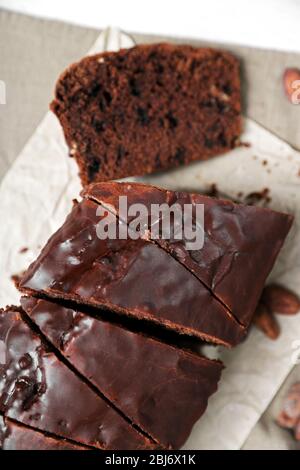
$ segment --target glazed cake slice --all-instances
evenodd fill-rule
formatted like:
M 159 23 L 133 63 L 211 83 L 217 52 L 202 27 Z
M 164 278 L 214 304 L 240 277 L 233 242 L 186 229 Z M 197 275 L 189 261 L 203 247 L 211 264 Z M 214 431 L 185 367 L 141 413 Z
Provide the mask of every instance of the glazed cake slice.
M 127 196 L 128 206 L 135 203 L 143 203 L 149 210 L 152 204 L 166 204 L 170 206 L 178 204 L 181 208 L 186 204 L 193 204 L 193 221 L 196 222 L 195 213 L 195 206 L 201 203 L 204 207 L 204 243 L 203 248 L 190 251 L 187 247 L 187 240 L 183 237 L 180 241 L 174 238 L 168 239 L 155 239 L 157 243 L 166 250 L 197 277 L 213 294 L 222 303 L 228 307 L 238 321 L 247 328 L 250 323 L 255 309 L 263 289 L 266 279 L 272 268 L 279 252 L 290 229 L 293 219 L 291 215 L 277 212 L 269 209 L 238 204 L 225 200 L 212 198 L 198 194 L 168 191 L 152 186 L 135 183 L 124 183 L 108 182 L 91 185 L 83 191 L 82 196 L 100 203 L 118 216 L 119 196 Z M 152 238 L 152 228 L 149 223 L 147 234 Z
M 101 218 L 97 213 L 99 205 L 89 199 L 75 204 L 72 211 L 61 228 L 52 236 L 37 259 L 31 265 L 20 280 L 19 287 L 21 291 L 30 295 L 64 299 L 93 307 L 112 310 L 135 318 L 150 320 L 178 332 L 196 336 L 208 341 L 229 346 L 235 345 L 241 341 L 246 332 L 223 305 L 217 301 L 207 288 L 191 273 L 157 244 L 141 239 L 100 239 L 97 234 Z M 110 226 L 117 222 L 116 217 L 111 214 Z
M 53 450 L 57 451 L 70 450 L 87 450 L 87 448 L 67 441 L 67 440 L 48 436 L 39 431 L 33 429 L 15 422 L 0 414 L 0 450 Z
M 175 167 L 198 160 L 205 160 L 234 148 L 241 132 L 241 105 L 239 67 L 238 60 L 229 53 L 221 50 L 205 48 L 196 48 L 186 45 L 155 44 L 138 46 L 117 52 L 108 52 L 87 57 L 69 67 L 59 78 L 51 108 L 60 121 L 68 145 L 79 166 L 79 172 L 83 184 L 150 173 Z
M 154 447 L 150 441 L 131 426 L 128 421 L 109 405 L 80 379 L 50 351 L 44 345 L 39 336 L 32 331 L 22 318 L 20 313 L 13 308 L 8 308 L 0 313 L 0 347 L 1 353 L 0 374 L 0 412 L 10 418 L 41 431 L 101 449 L 118 450 L 150 449 Z
M 52 302 L 25 297 L 21 299 L 21 305 L 30 318 L 61 353 L 111 401 L 127 416 L 164 448 L 180 449 L 187 439 L 195 422 L 201 417 L 207 406 L 208 399 L 216 390 L 223 366 L 219 361 L 213 361 L 145 336 L 140 333 L 130 331 L 119 326 L 85 314 L 70 308 L 65 308 Z

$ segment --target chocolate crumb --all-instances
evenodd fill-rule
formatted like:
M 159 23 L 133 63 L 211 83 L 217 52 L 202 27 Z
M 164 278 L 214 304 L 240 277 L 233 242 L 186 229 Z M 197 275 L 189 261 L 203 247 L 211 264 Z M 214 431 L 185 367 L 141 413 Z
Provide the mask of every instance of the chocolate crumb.
M 244 202 L 245 204 L 250 205 L 257 205 L 264 206 L 268 205 L 271 201 L 271 197 L 269 196 L 270 192 L 270 188 L 264 188 L 260 191 L 250 193 L 245 197 Z
M 22 274 L 24 273 L 19 273 L 21 274 L 15 274 L 11 275 L 11 279 L 15 286 L 18 287 L 18 285 L 22 277 Z
M 238 146 L 249 148 L 252 146 L 250 142 L 240 142 L 240 145 Z
M 210 187 L 206 193 L 206 195 L 211 197 L 220 198 L 220 192 L 216 183 L 212 183 Z

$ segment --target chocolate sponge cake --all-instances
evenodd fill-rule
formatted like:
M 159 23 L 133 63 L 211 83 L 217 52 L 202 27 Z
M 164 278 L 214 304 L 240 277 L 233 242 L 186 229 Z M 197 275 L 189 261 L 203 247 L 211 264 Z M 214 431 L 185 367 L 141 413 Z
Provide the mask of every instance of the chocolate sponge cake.
M 117 52 L 106 52 L 85 58 L 69 67 L 59 78 L 51 108 L 60 120 L 71 155 L 75 157 L 79 167 L 81 179 L 84 185 L 94 182 L 146 174 L 174 167 L 198 160 L 204 160 L 227 151 L 236 146 L 241 130 L 241 109 L 239 63 L 229 52 L 206 48 L 196 48 L 186 45 L 155 44 L 138 46 Z

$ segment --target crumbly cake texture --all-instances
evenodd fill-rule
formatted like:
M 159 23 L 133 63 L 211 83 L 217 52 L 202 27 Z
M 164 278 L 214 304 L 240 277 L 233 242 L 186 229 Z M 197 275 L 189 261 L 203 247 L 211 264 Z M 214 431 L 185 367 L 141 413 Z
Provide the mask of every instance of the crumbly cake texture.
M 151 173 L 179 166 L 198 160 L 205 160 L 234 148 L 241 132 L 241 107 L 239 65 L 238 60 L 228 52 L 207 48 L 195 48 L 187 45 L 156 44 L 138 46 L 116 52 L 106 52 L 85 58 L 69 67 L 58 80 L 51 108 L 60 120 L 71 155 L 77 160 L 82 184 Z

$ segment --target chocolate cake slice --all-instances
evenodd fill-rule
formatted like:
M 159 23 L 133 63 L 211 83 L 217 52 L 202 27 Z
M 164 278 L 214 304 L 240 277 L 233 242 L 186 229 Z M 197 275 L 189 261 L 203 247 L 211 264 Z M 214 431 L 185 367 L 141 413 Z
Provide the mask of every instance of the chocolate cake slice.
M 87 448 L 82 446 L 71 443 L 64 439 L 51 437 L 33 429 L 15 422 L 0 414 L 0 450 L 54 450 L 58 451 L 69 450 L 87 450 Z
M 154 44 L 138 46 L 117 52 L 106 52 L 85 58 L 69 67 L 59 78 L 51 108 L 60 120 L 71 155 L 75 157 L 79 167 L 81 180 L 84 185 L 93 182 L 146 174 L 175 167 L 198 160 L 205 160 L 234 148 L 241 132 L 241 105 L 239 67 L 238 60 L 229 53 L 222 50 L 192 47 L 187 45 Z
M 165 204 L 169 206 L 178 205 L 183 208 L 185 204 L 193 204 L 193 223 L 196 224 L 196 215 L 195 208 L 197 204 L 202 204 L 204 208 L 204 246 L 200 249 L 189 249 L 185 235 L 179 240 L 171 237 L 170 239 L 155 238 L 155 241 L 191 271 L 233 314 L 242 325 L 248 327 L 261 294 L 267 277 L 271 270 L 290 228 L 294 217 L 290 215 L 259 207 L 236 204 L 227 200 L 211 198 L 204 195 L 170 191 L 151 186 L 135 183 L 122 183 L 108 182 L 91 185 L 82 192 L 84 198 L 89 198 L 103 205 L 114 213 L 119 215 L 119 196 L 127 196 L 128 207 L 135 203 L 141 203 L 150 210 L 152 204 Z M 149 237 L 153 238 L 151 220 L 147 226 Z
M 99 204 L 84 199 L 81 203 L 77 203 L 63 225 L 50 239 L 37 259 L 22 276 L 19 286 L 22 292 L 32 295 L 63 299 L 94 307 L 108 309 L 140 319 L 150 320 L 178 332 L 196 336 L 208 341 L 229 346 L 235 345 L 241 341 L 246 332 L 230 313 L 193 274 L 155 243 L 140 238 L 136 240 L 116 238 L 98 238 L 99 221 L 103 220 L 98 214 Z M 115 227 L 116 216 L 111 215 L 110 227 Z
M 0 412 L 7 417 L 44 432 L 75 441 L 79 444 L 83 444 L 101 449 L 119 450 L 150 449 L 155 447 L 150 441 L 131 426 L 129 422 L 81 380 L 64 364 L 59 360 L 55 354 L 47 349 L 37 334 L 32 331 L 22 318 L 20 313 L 13 308 L 8 308 L 0 313 L 0 349 L 1 353 L 0 372 Z
M 64 356 L 110 400 L 137 425 L 163 447 L 177 449 L 181 448 L 188 437 L 194 424 L 203 414 L 207 406 L 208 399 L 216 390 L 223 366 L 219 361 L 213 361 L 161 342 L 138 333 L 87 315 L 71 308 L 65 308 L 52 302 L 30 298 L 21 298 L 21 306 L 40 330 Z

